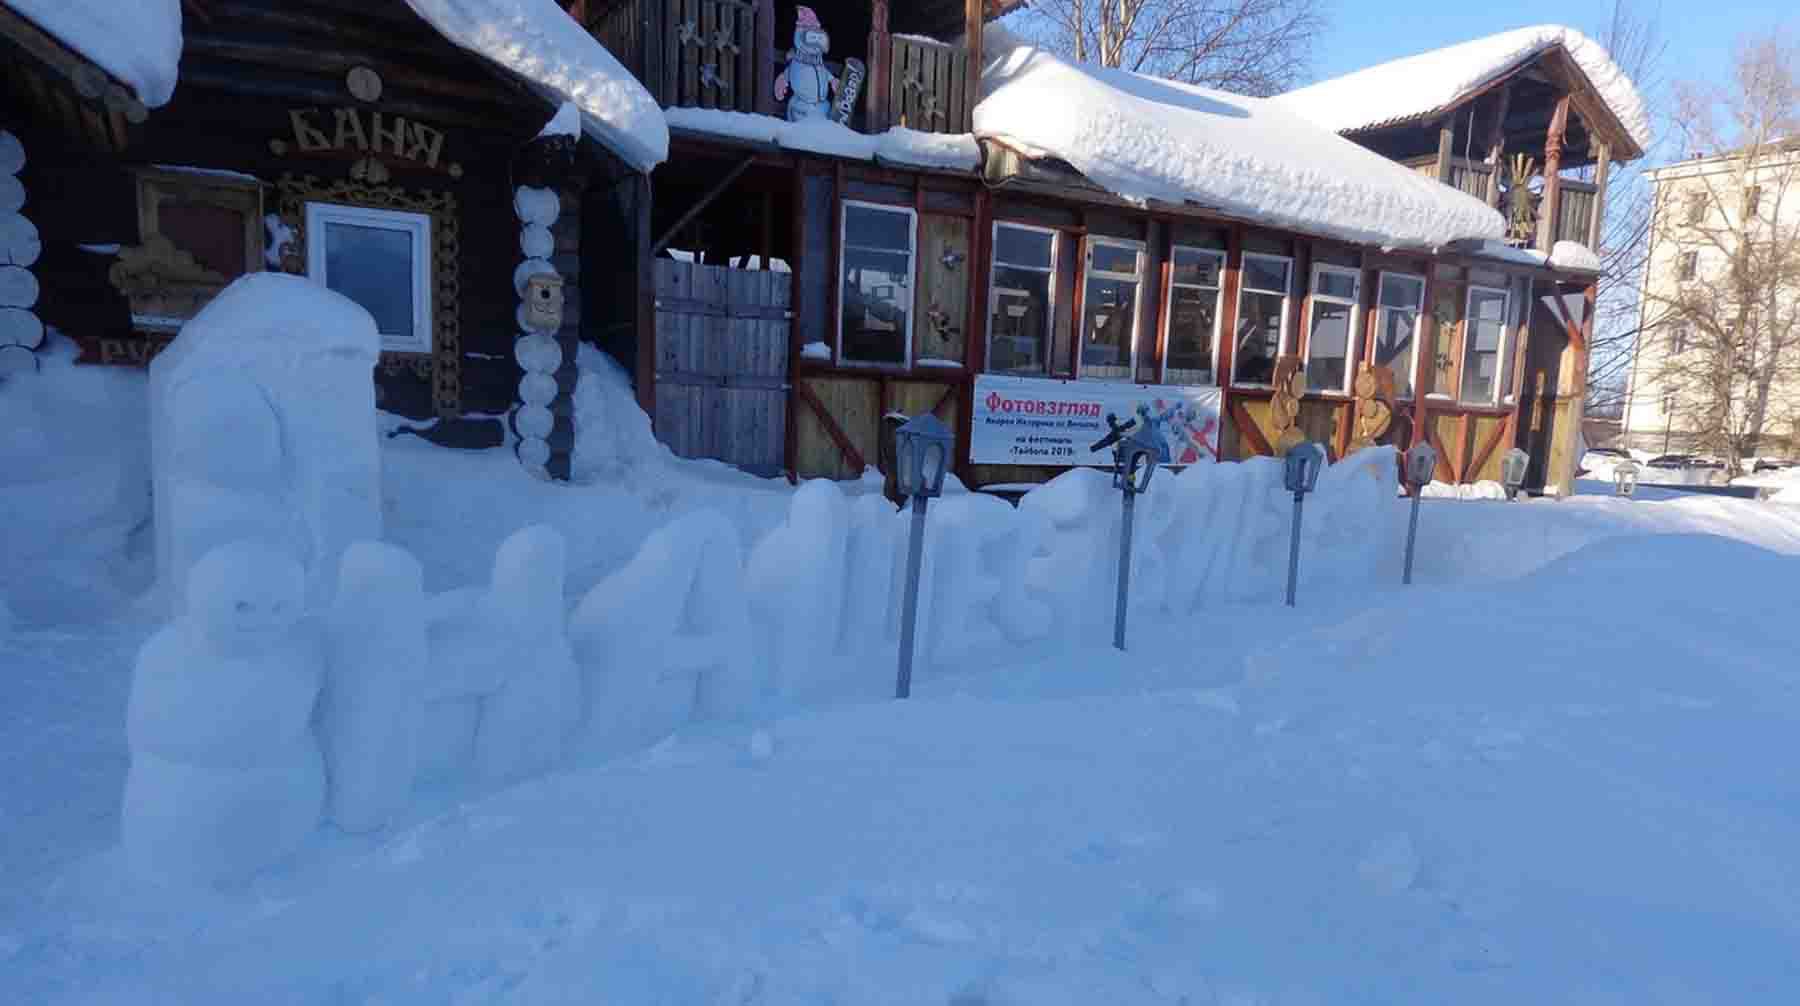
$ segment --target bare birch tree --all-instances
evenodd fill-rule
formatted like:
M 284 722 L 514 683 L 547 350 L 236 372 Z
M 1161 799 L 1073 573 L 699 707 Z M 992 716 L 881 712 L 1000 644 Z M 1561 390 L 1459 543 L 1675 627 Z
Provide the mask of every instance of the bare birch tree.
M 1090 62 L 1250 95 L 1272 95 L 1288 88 L 1305 76 L 1313 43 L 1325 26 L 1322 0 L 1035 0 L 1021 17 L 1020 27 L 1043 44 L 1079 62 Z
M 1646 337 L 1670 339 L 1658 354 L 1645 391 L 1659 390 L 1674 407 L 1691 447 L 1720 457 L 1734 476 L 1740 460 L 1800 433 L 1800 142 L 1800 43 L 1791 31 L 1777 31 L 1739 41 L 1729 86 L 1685 82 L 1677 86 L 1677 122 L 1685 150 L 1704 155 L 1665 169 L 1656 207 L 1656 269 L 1673 268 L 1673 277 L 1653 276 L 1645 291 Z

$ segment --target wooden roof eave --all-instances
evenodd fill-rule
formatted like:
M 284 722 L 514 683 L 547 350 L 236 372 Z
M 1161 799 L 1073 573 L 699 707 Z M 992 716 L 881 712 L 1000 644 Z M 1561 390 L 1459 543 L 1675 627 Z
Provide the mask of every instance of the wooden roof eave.
M 0 39 L 10 43 L 24 57 L 22 65 L 13 67 L 11 73 L 38 72 L 50 78 L 47 83 L 56 88 L 53 108 L 47 109 L 67 133 L 102 151 L 116 153 L 128 146 L 133 128 L 147 119 L 149 110 L 132 87 L 78 53 L 6 5 L 0 3 Z

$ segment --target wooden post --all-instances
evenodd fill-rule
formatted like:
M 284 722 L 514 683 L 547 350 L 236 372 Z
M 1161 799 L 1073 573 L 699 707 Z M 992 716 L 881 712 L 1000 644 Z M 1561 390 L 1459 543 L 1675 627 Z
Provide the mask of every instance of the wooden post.
M 1490 135 L 1487 162 L 1491 167 L 1484 199 L 1490 207 L 1497 207 L 1500 195 L 1500 174 L 1503 169 L 1505 140 L 1504 125 L 1510 110 L 1510 101 L 1512 86 L 1510 82 L 1500 88 L 1497 98 L 1497 105 Z
M 1597 254 L 1600 252 L 1603 232 L 1603 220 L 1611 158 L 1610 145 L 1601 140 L 1598 145 L 1595 179 L 1596 186 L 1587 233 L 1587 246 Z
M 1450 184 L 1452 180 L 1452 165 L 1451 160 L 1454 147 L 1454 115 L 1445 117 L 1440 127 L 1439 144 L 1436 163 L 1436 173 L 1439 183 Z
M 776 58 L 774 42 L 774 11 L 773 0 L 758 0 L 756 12 L 756 36 L 754 44 L 755 60 L 755 112 L 766 115 L 775 115 L 776 105 L 774 95 L 774 65 Z
M 1555 243 L 1556 227 L 1562 197 L 1560 172 L 1570 104 L 1569 95 L 1565 94 L 1558 99 L 1546 138 L 1544 166 L 1544 185 L 1538 225 L 1538 249 L 1547 253 L 1551 251 Z
M 964 89 L 964 111 L 963 121 L 973 128 L 973 110 L 979 99 L 979 84 L 983 62 L 983 37 L 987 0 L 965 0 L 965 19 L 966 25 L 964 42 L 966 63 L 966 81 Z
M 1412 427 L 1408 447 L 1427 440 L 1429 418 L 1427 404 L 1426 376 L 1435 372 L 1435 359 L 1438 331 L 1434 308 L 1437 284 L 1436 263 L 1428 258 L 1424 265 L 1423 308 L 1414 337 L 1415 341 L 1414 365 L 1412 379 Z
M 638 404 L 653 421 L 656 415 L 655 369 L 656 363 L 656 296 L 655 269 L 651 243 L 653 193 L 651 180 L 648 174 L 634 174 L 632 185 L 634 229 L 633 241 L 636 251 L 638 306 L 636 321 L 636 366 Z
M 865 131 L 872 134 L 883 132 L 891 125 L 888 115 L 891 83 L 892 41 L 889 32 L 888 0 L 871 0 L 871 28 L 868 43 L 865 85 Z

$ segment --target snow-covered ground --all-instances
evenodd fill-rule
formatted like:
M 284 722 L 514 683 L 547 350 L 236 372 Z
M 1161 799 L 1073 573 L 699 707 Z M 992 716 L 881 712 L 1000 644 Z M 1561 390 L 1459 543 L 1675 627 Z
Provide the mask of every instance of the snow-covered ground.
M 150 585 L 143 504 L 126 493 L 132 451 L 107 448 L 111 408 L 137 410 L 127 377 L 49 370 L 81 385 L 99 415 L 87 426 L 66 409 L 48 432 L 71 462 L 31 467 L 36 448 L 0 455 L 0 485 L 16 503 L 89 473 L 86 511 L 30 510 L 67 540 L 13 534 L 4 591 L 16 613 L 0 641 L 0 1001 L 27 1003 L 351 1003 L 988 1004 L 1611 1003 L 1784 1002 L 1799 993 L 1800 807 L 1791 770 L 1800 700 L 1790 612 L 1800 553 L 1800 508 L 1713 496 L 1669 500 L 1425 501 L 1414 588 L 1384 574 L 1348 588 L 1301 590 L 1300 605 L 1210 604 L 1177 618 L 1134 610 L 1128 656 L 1098 638 L 979 646 L 919 668 L 911 702 L 893 703 L 891 653 L 821 656 L 820 686 L 736 719 L 689 726 L 643 750 L 580 750 L 557 772 L 516 785 L 426 785 L 393 826 L 362 837 L 323 827 L 286 863 L 217 894 L 176 896 L 133 879 L 118 848 L 126 701 L 135 651 L 160 623 L 134 596 Z M 651 531 L 703 508 L 720 512 L 748 546 L 787 526 L 792 490 L 714 465 L 623 453 L 607 479 L 572 489 L 532 481 L 504 451 L 456 454 L 403 437 L 383 447 L 385 537 L 420 558 L 431 593 L 486 582 L 497 546 L 524 524 L 549 523 L 568 541 L 570 605 L 631 560 Z M 23 570 L 55 570 L 65 587 L 43 593 Z

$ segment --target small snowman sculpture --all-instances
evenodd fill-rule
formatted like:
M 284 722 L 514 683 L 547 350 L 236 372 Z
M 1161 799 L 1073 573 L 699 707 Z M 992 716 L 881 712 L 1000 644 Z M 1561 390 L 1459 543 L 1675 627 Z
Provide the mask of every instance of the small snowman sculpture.
M 824 57 L 831 41 L 811 7 L 797 7 L 797 21 L 793 39 L 794 47 L 787 65 L 776 79 L 774 92 L 777 99 L 787 99 L 786 118 L 790 121 L 830 118 L 832 98 L 839 87 L 839 80 L 825 65 Z
M 324 761 L 310 725 L 324 673 L 324 656 L 316 640 L 298 627 L 307 584 L 303 568 L 289 554 L 265 545 L 241 542 L 215 547 L 193 566 L 187 581 L 187 613 L 149 638 L 137 657 L 128 706 L 127 727 L 131 761 L 122 803 L 122 837 L 127 861 L 138 875 L 165 882 L 212 884 L 239 880 L 295 851 L 319 821 L 325 796 Z

